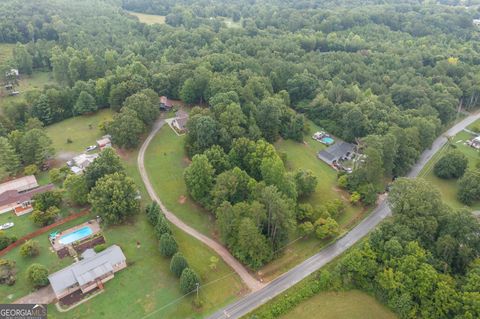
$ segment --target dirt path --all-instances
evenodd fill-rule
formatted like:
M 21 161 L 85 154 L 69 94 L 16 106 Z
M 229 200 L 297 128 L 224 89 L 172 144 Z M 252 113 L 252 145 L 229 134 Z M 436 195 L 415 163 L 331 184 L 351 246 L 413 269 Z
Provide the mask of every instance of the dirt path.
M 144 165 L 144 159 L 146 150 L 157 132 L 162 128 L 165 123 L 164 119 L 159 119 L 154 125 L 152 130 L 142 145 L 138 154 L 137 163 L 141 176 L 150 197 L 159 204 L 162 211 L 169 221 L 186 233 L 199 240 L 217 253 L 241 278 L 251 291 L 256 291 L 261 289 L 264 285 L 251 275 L 243 265 L 239 261 L 234 258 L 224 246 L 212 239 L 202 234 L 186 224 L 164 206 L 160 199 L 157 195 L 150 181 Z
M 56 298 L 56 297 L 51 286 L 49 285 L 47 286 L 39 289 L 13 302 L 13 304 L 49 304 L 54 302 Z

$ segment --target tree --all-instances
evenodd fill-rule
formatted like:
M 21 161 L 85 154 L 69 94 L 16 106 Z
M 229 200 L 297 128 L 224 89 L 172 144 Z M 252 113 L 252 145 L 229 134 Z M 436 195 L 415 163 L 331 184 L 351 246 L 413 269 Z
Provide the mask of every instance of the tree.
M 212 206 L 216 208 L 225 201 L 227 201 L 232 204 L 235 204 L 246 200 L 250 197 L 252 189 L 256 183 L 246 172 L 237 167 L 233 169 L 226 171 L 216 177 L 215 184 L 211 192 L 212 202 Z
M 124 222 L 130 217 L 138 213 L 140 206 L 138 198 L 138 191 L 133 180 L 122 173 L 112 173 L 114 174 L 107 175 L 98 180 L 94 188 L 93 188 L 88 196 L 88 200 L 92 207 L 92 211 L 102 218 L 102 222 L 108 225 L 111 224 L 118 224 Z
M 147 219 L 151 225 L 157 225 L 160 217 L 161 212 L 160 207 L 156 201 L 154 201 L 147 205 L 145 209 Z
M 23 174 L 27 176 L 32 175 L 36 175 L 39 171 L 38 166 L 34 164 L 26 165 L 23 171 Z
M 318 183 L 317 177 L 313 173 L 311 170 L 298 169 L 295 173 L 294 177 L 295 179 L 297 193 L 299 198 L 303 198 L 307 197 L 312 194 L 315 190 Z
M 138 118 L 147 126 L 149 126 L 155 121 L 159 114 L 158 101 L 152 101 L 152 98 L 147 95 L 146 92 L 143 91 L 132 95 L 127 98 L 123 104 L 123 109 L 130 109 L 136 112 Z
M 192 163 L 185 169 L 184 174 L 184 178 L 187 189 L 192 198 L 204 206 L 208 205 L 210 201 L 210 191 L 213 186 L 213 178 L 214 170 L 208 159 L 205 155 L 195 155 L 192 160 Z
M 318 81 L 314 75 L 305 70 L 303 73 L 299 73 L 295 74 L 292 78 L 287 81 L 287 89 L 289 93 L 293 103 L 297 103 L 302 100 L 308 100 L 312 98 L 316 89 L 318 85 Z
M 218 175 L 231 168 L 231 164 L 230 164 L 228 156 L 223 149 L 223 148 L 218 145 L 214 145 L 203 153 L 208 159 L 209 163 L 211 164 L 215 171 L 215 174 Z
M 44 130 L 37 129 L 33 129 L 26 132 L 22 137 L 20 141 L 20 153 L 22 161 L 26 165 L 31 164 L 35 164 L 40 167 L 44 162 L 54 154 L 54 150 L 52 146 L 52 141 L 46 134 Z
M 14 236 L 10 236 L 6 235 L 4 231 L 0 231 L 0 250 L 2 250 L 17 240 L 18 239 Z
M 0 259 L 0 284 L 2 284 L 10 286 L 14 284 L 16 280 L 15 274 L 16 276 L 16 265 L 14 261 L 12 261 L 4 259 Z
M 106 130 L 112 137 L 112 142 L 120 147 L 129 149 L 138 146 L 141 136 L 145 130 L 145 126 L 143 122 L 138 118 L 137 112 L 132 109 L 128 108 L 122 108 L 121 112 L 114 115 L 113 120 L 106 125 Z
M 250 218 L 243 218 L 239 225 L 238 242 L 234 249 L 234 253 L 237 258 L 248 265 L 250 267 L 255 270 L 262 266 L 271 259 L 273 254 L 272 249 L 264 235 L 261 234 L 260 231 L 255 224 Z
M 14 148 L 13 148 L 6 137 L 0 137 L 0 167 L 5 170 L 6 173 L 11 176 L 15 175 L 19 171 L 20 167 L 20 162 L 19 157 L 16 153 Z
M 62 201 L 62 193 L 63 192 L 54 190 L 55 191 L 49 191 L 41 193 L 35 194 L 32 199 L 33 199 L 33 205 L 34 209 L 42 211 L 46 211 L 48 208 L 53 207 L 60 207 L 60 205 Z
M 75 114 L 79 115 L 91 113 L 95 112 L 98 108 L 95 101 L 94 97 L 89 94 L 88 92 L 84 91 L 82 91 L 79 96 L 74 107 L 74 110 Z
M 462 176 L 467 168 L 468 164 L 468 159 L 464 154 L 459 151 L 451 151 L 439 159 L 439 160 L 434 166 L 434 171 L 435 175 L 441 178 L 446 179 L 458 178 Z
M 269 142 L 273 143 L 277 140 L 279 136 L 281 111 L 281 107 L 284 103 L 279 99 L 269 97 L 262 101 L 258 107 L 256 118 L 256 122 L 260 129 L 264 138 Z
M 156 237 L 159 239 L 160 239 L 162 235 L 166 233 L 168 234 L 172 234 L 170 227 L 166 218 L 165 215 L 164 215 L 160 213 L 158 216 L 157 224 L 156 224 L 154 229 Z
M 165 233 L 160 237 L 159 248 L 160 254 L 165 257 L 172 257 L 178 250 L 178 246 L 174 238 L 171 234 L 167 233 Z
M 24 257 L 33 257 L 39 255 L 40 250 L 38 241 L 32 240 L 28 240 L 21 246 L 20 250 L 20 254 Z
M 458 185 L 458 189 L 457 198 L 463 203 L 467 205 L 471 205 L 475 201 L 480 199 L 480 170 L 472 170 L 466 172 L 463 177 L 459 180 Z
M 39 210 L 35 209 L 32 213 L 30 217 L 34 223 L 40 226 L 46 226 L 52 224 L 57 218 L 60 212 L 60 211 L 57 207 L 53 206 L 51 207 L 50 207 L 44 211 Z
M 329 217 L 325 218 L 320 218 L 316 221 L 314 225 L 315 227 L 315 233 L 318 239 L 324 239 L 324 238 L 337 236 L 339 233 L 339 228 L 338 224 L 333 218 Z
M 81 175 L 69 174 L 63 184 L 63 186 L 70 201 L 78 205 L 85 205 L 88 201 L 88 189 L 86 180 L 85 175 Z
M 181 275 L 180 278 L 180 288 L 183 294 L 187 294 L 195 290 L 200 281 L 197 275 L 191 268 L 188 267 L 183 270 Z
M 31 74 L 32 74 L 33 68 L 33 59 L 31 55 L 28 51 L 26 46 L 22 44 L 18 43 L 15 47 L 14 46 L 13 53 L 15 64 L 18 69 L 20 73 Z
M 89 190 L 93 188 L 98 180 L 104 176 L 110 174 L 117 172 L 124 172 L 124 169 L 119 157 L 112 148 L 107 148 L 100 153 L 99 157 L 94 160 L 86 169 L 84 173 L 85 179 Z
M 190 157 L 191 156 L 202 153 L 214 145 L 218 144 L 219 136 L 219 129 L 218 124 L 212 117 L 207 115 L 200 114 L 198 115 L 191 116 L 187 124 L 188 133 L 185 142 L 185 146 Z
M 33 286 L 37 288 L 45 286 L 49 284 L 48 276 L 49 272 L 47 267 L 41 264 L 35 263 L 29 266 L 27 270 L 27 278 Z
M 185 268 L 188 268 L 188 263 L 187 261 L 181 252 L 178 252 L 173 255 L 170 265 L 170 270 L 175 276 L 180 278 L 180 277 L 182 273 Z

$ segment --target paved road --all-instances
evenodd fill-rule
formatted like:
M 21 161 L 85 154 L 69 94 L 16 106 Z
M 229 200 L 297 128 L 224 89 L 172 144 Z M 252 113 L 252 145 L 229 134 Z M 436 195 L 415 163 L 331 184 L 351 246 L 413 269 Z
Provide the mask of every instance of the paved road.
M 218 254 L 241 278 L 251 291 L 256 291 L 265 286 L 261 283 L 251 275 L 243 265 L 234 258 L 224 246 L 212 239 L 202 234 L 186 224 L 164 206 L 160 199 L 157 195 L 150 181 L 144 165 L 145 152 L 157 132 L 162 128 L 165 123 L 164 119 L 160 119 L 155 124 L 151 132 L 142 145 L 139 152 L 137 160 L 138 167 L 143 181 L 150 197 L 157 202 L 168 220 L 183 231 L 204 243 Z
M 371 214 L 343 237 L 281 276 L 271 282 L 262 289 L 251 293 L 243 298 L 218 311 L 209 317 L 209 319 L 236 318 L 242 317 L 299 282 L 328 263 L 341 254 L 371 231 L 386 217 L 392 212 L 384 199 Z M 467 126 L 480 118 L 480 112 L 469 116 L 449 129 L 440 137 L 435 140 L 430 149 L 423 152 L 418 162 L 411 170 L 408 176 L 413 177 L 417 176 L 428 161 L 447 141 L 447 136 L 451 136 L 461 131 Z

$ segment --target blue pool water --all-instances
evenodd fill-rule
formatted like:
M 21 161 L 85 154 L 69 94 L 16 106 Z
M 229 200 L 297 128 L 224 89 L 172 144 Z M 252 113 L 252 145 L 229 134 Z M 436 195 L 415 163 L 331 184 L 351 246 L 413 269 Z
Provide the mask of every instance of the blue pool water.
M 59 242 L 61 244 L 66 245 L 75 242 L 88 236 L 92 234 L 93 233 L 92 229 L 88 226 L 86 226 L 66 235 L 60 237 Z
M 323 137 L 321 140 L 323 143 L 329 145 L 334 143 L 334 139 L 329 137 Z

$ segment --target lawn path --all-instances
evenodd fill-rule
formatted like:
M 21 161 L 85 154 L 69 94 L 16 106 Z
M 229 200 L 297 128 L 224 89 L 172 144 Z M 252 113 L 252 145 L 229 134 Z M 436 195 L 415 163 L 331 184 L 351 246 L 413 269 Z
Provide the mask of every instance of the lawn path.
M 197 239 L 215 251 L 242 279 L 252 292 L 263 288 L 264 285 L 251 275 L 245 267 L 237 260 L 232 256 L 224 246 L 212 239 L 202 234 L 186 224 L 164 206 L 154 189 L 149 179 L 148 174 L 145 168 L 144 161 L 145 153 L 150 143 L 159 130 L 165 125 L 165 119 L 158 119 L 154 125 L 152 130 L 142 145 L 138 154 L 137 163 L 140 174 L 149 195 L 152 199 L 157 202 L 168 220 L 184 232 Z

